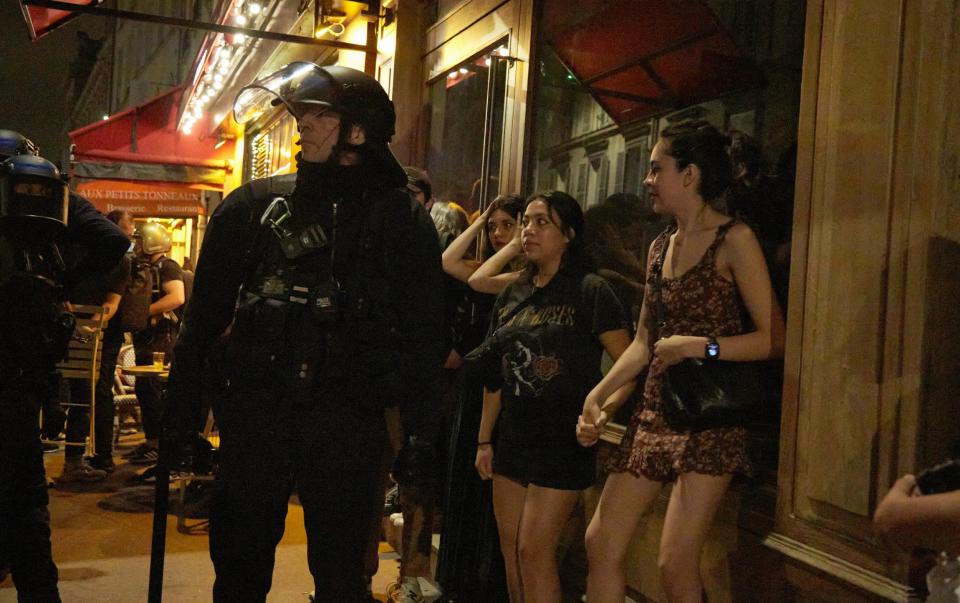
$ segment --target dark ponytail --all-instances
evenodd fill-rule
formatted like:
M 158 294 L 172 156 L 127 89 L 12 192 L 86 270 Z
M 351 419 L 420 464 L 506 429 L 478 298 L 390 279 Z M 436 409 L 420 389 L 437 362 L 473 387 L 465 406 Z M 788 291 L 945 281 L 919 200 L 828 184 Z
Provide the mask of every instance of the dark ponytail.
M 722 208 L 724 195 L 733 182 L 733 169 L 728 150 L 730 139 L 717 130 L 711 123 L 702 120 L 680 122 L 664 129 L 660 136 L 666 143 L 666 153 L 675 159 L 678 172 L 692 164 L 697 166 L 701 174 L 701 178 L 698 192 L 707 203 Z

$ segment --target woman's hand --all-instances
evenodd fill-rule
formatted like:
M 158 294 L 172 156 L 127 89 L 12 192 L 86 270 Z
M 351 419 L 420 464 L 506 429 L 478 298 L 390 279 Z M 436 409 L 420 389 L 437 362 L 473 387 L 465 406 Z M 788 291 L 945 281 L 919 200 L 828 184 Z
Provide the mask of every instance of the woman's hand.
M 688 358 L 698 356 L 705 346 L 705 342 L 704 337 L 674 335 L 669 337 L 659 339 L 654 345 L 654 354 L 660 358 L 662 363 L 666 366 L 671 366 L 679 363 Z
M 911 500 L 920 495 L 914 475 L 907 474 L 898 479 L 893 485 L 877 507 L 874 517 L 874 525 L 877 531 L 888 541 L 899 546 L 907 551 L 917 544 L 911 537 L 909 525 L 916 522 L 912 517 L 917 514 L 912 512 Z
M 493 477 L 492 465 L 494 453 L 492 444 L 487 443 L 478 445 L 475 462 L 475 466 L 481 479 L 488 480 Z
M 577 440 L 580 445 L 587 447 L 595 445 L 599 439 L 602 432 L 608 420 L 607 413 L 600 409 L 599 404 L 588 397 L 584 404 L 582 413 L 578 418 L 576 433 Z

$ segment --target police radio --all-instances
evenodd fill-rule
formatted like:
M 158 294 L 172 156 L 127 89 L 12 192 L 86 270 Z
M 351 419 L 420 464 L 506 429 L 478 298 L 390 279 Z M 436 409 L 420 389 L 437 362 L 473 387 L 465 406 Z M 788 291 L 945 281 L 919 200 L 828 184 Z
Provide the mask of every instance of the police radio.
M 260 221 L 261 225 L 269 228 L 277 238 L 285 257 L 291 260 L 295 260 L 311 253 L 329 248 L 331 253 L 330 261 L 332 270 L 335 248 L 333 244 L 335 240 L 329 239 L 320 224 L 310 224 L 297 232 L 288 227 L 292 221 L 293 213 L 287 199 L 283 197 L 275 197 L 262 216 Z M 333 276 L 327 280 L 309 287 L 293 284 L 287 291 L 287 286 L 276 278 L 269 279 L 265 286 L 266 292 L 283 292 L 288 301 L 309 306 L 314 317 L 319 322 L 329 324 L 337 321 L 340 310 L 339 298 L 341 294 L 339 283 Z M 336 204 L 334 204 L 334 238 L 336 227 Z
M 279 240 L 284 255 L 289 259 L 297 259 L 309 253 L 324 249 L 329 246 L 329 241 L 322 227 L 318 224 L 312 224 L 297 232 L 293 231 L 286 227 L 286 223 L 294 216 L 285 197 L 276 197 L 261 217 L 261 225 L 267 226 Z

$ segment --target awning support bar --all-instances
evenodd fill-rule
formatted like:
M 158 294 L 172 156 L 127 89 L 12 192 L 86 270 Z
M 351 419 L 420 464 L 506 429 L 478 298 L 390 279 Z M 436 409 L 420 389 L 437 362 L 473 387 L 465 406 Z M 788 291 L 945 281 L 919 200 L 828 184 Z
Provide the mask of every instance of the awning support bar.
M 370 46 L 332 40 L 245 28 L 213 23 L 157 15 L 132 11 L 121 10 L 91 5 L 77 5 L 55 0 L 22 0 L 23 4 L 72 12 L 76 12 L 108 16 L 137 21 L 156 23 L 177 27 L 234 34 L 241 34 L 252 37 L 291 43 L 330 47 L 339 49 L 369 52 Z

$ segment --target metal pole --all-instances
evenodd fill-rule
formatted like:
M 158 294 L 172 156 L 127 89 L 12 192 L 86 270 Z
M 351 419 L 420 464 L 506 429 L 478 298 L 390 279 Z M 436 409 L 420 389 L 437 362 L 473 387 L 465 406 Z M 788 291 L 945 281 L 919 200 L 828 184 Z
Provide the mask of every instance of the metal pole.
M 313 36 L 303 36 L 258 30 L 172 17 L 167 17 L 145 13 L 113 9 L 91 5 L 77 5 L 55 0 L 22 0 L 25 5 L 29 5 L 66 11 L 117 17 L 130 20 L 154 23 L 184 28 L 235 34 L 240 34 L 252 37 L 290 43 L 330 47 L 340 49 L 367 52 L 367 46 L 333 40 L 317 39 Z
M 165 555 L 165 544 L 167 517 L 169 502 L 169 487 L 170 471 L 164 462 L 158 462 L 154 469 L 156 479 L 149 577 L 148 594 L 148 603 L 162 603 L 163 574 Z
M 479 196 L 477 208 L 481 216 L 488 206 L 490 165 L 491 160 L 493 127 L 493 105 L 496 88 L 495 86 L 499 63 L 496 56 L 491 54 L 491 62 L 488 71 L 488 77 L 486 91 L 483 139 L 481 161 Z M 486 233 L 484 229 L 476 240 L 475 258 L 481 259 Z M 474 314 L 475 309 L 470 313 Z
M 379 19 L 368 22 L 366 30 L 365 62 L 363 71 L 372 77 L 376 77 L 376 67 L 378 48 L 378 35 Z
M 480 181 L 480 196 L 478 207 L 481 213 L 486 209 L 487 201 L 489 194 L 489 182 L 490 164 L 492 149 L 493 121 L 493 108 L 496 80 L 499 64 L 498 57 L 491 55 L 491 62 L 488 72 L 485 106 L 483 141 L 482 149 Z

